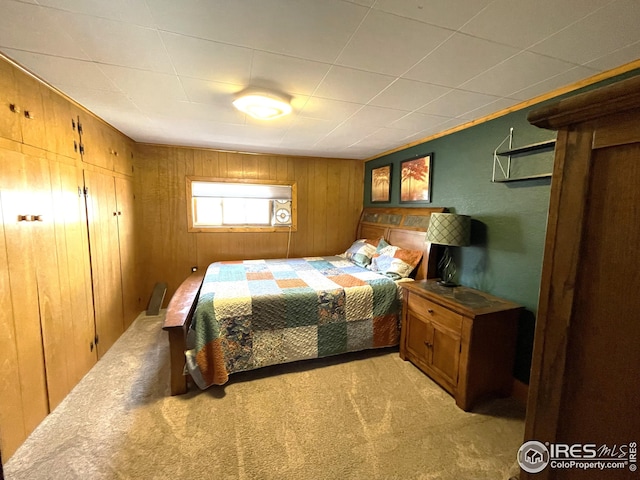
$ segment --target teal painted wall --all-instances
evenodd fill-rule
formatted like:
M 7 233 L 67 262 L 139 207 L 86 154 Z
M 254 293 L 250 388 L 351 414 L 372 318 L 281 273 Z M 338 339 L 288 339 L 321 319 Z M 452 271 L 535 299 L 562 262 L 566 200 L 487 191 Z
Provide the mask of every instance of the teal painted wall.
M 551 179 L 546 179 L 507 183 L 492 183 L 493 152 L 509 133 L 510 128 L 514 128 L 514 147 L 555 138 L 555 132 L 539 129 L 529 124 L 526 119 L 527 114 L 539 104 L 437 139 L 367 162 L 365 169 L 364 206 L 412 206 L 400 201 L 400 161 L 433 152 L 431 200 L 430 206 L 443 206 L 453 212 L 472 216 L 472 245 L 467 247 L 453 247 L 452 252 L 458 268 L 458 282 L 521 304 L 526 310 L 520 319 L 514 376 L 528 384 L 549 202 Z M 371 169 L 392 163 L 391 203 L 370 203 Z M 552 171 L 553 151 L 547 151 L 527 156 L 522 156 L 513 160 L 514 173 L 523 175 Z M 585 89 L 590 89 L 640 73 L 636 70 Z
M 523 304 L 527 310 L 520 321 L 516 368 L 514 374 L 519 379 L 528 383 L 535 313 L 537 306 L 551 180 L 547 179 L 507 183 L 492 183 L 493 152 L 509 133 L 509 128 L 514 127 L 514 147 L 555 137 L 555 132 L 545 131 L 532 126 L 526 121 L 526 111 L 519 111 L 438 139 L 368 162 L 365 169 L 365 186 L 371 184 L 371 169 L 392 162 L 391 202 L 387 204 L 370 203 L 370 188 L 365 188 L 365 206 L 391 205 L 396 206 L 412 206 L 406 203 L 400 204 L 400 161 L 420 154 L 433 153 L 432 173 L 431 206 L 443 206 L 453 212 L 472 216 L 472 246 L 451 248 L 458 270 L 458 282 L 462 284 Z M 535 166 L 540 174 L 551 167 L 553 153 L 548 151 L 513 160 L 514 170 L 519 170 L 523 162 Z

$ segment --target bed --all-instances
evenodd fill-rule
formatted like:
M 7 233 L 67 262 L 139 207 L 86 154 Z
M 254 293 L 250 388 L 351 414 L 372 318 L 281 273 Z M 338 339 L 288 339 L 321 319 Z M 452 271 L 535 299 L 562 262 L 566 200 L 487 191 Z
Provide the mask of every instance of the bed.
M 169 335 L 171 366 L 171 395 L 186 393 L 190 382 L 202 388 L 226 383 L 230 374 L 276 364 L 340 354 L 353 351 L 391 346 L 398 344 L 400 309 L 397 279 L 372 271 L 372 264 L 365 268 L 353 252 L 347 256 L 336 256 L 215 262 L 203 272 L 195 272 L 177 289 L 168 306 L 164 326 Z M 436 277 L 436 250 L 423 241 L 431 213 L 444 212 L 444 208 L 366 208 L 362 213 L 356 232 L 356 239 L 370 239 L 379 253 L 374 269 L 385 270 L 383 261 L 386 243 L 401 248 L 403 253 L 421 251 L 421 258 L 410 277 L 417 279 Z

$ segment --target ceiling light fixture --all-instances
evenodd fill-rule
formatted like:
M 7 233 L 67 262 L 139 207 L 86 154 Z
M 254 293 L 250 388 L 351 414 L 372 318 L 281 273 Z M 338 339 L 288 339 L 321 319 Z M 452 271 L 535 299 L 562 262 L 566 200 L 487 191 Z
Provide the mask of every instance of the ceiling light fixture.
M 233 103 L 236 108 L 254 118 L 261 120 L 271 120 L 289 114 L 292 110 L 289 97 L 264 90 L 248 89 L 239 93 Z

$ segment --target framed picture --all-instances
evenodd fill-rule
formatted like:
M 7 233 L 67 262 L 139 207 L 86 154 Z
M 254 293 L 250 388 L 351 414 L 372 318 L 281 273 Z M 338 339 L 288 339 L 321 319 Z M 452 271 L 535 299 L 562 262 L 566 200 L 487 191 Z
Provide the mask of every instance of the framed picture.
M 401 203 L 431 203 L 431 178 L 433 159 L 433 152 L 419 157 L 403 161 L 400 164 L 401 171 L 400 200 Z
M 379 203 L 390 202 L 391 179 L 392 165 L 388 163 L 388 165 L 383 166 L 372 169 L 371 184 L 371 203 Z

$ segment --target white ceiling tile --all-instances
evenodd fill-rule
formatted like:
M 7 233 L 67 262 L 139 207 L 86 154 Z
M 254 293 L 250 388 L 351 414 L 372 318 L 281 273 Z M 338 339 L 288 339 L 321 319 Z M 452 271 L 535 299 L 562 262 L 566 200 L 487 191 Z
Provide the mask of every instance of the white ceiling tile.
M 372 148 L 368 148 L 365 146 L 360 144 L 355 146 L 351 146 L 345 149 L 340 152 L 342 156 L 339 158 L 356 159 L 367 159 L 372 158 L 377 156 L 381 153 L 380 149 Z
M 313 145 L 314 149 L 324 150 L 331 153 L 330 157 L 344 150 L 358 142 L 364 135 L 357 136 L 356 137 L 352 131 L 343 131 L 339 129 L 324 137 Z
M 459 118 L 454 118 L 447 121 L 436 127 L 428 129 L 423 132 L 424 136 L 422 138 L 430 137 L 462 125 L 468 122 L 467 120 Z
M 421 131 L 441 124 L 450 119 L 451 117 L 426 114 L 422 113 L 412 112 L 395 121 L 390 124 L 391 128 L 401 129 L 409 131 Z
M 461 90 L 452 90 L 418 110 L 421 113 L 443 116 L 454 117 L 460 116 L 468 112 L 482 107 L 486 105 L 490 104 L 499 99 L 500 97 Z
M 491 103 L 483 106 L 468 113 L 467 119 L 480 119 L 484 117 L 495 113 L 516 105 L 521 102 L 521 100 L 509 98 L 501 98 Z
M 306 148 L 311 149 L 315 143 L 319 142 L 327 133 L 297 131 L 289 131 L 281 138 L 281 144 L 291 148 L 293 147 L 298 148 Z
M 609 53 L 598 58 L 584 65 L 584 66 L 598 70 L 603 71 L 609 70 L 631 62 L 637 61 L 640 57 L 640 40 L 628 46 Z
M 376 2 L 376 0 L 346 0 L 344 1 L 350 1 L 348 2 L 364 6 L 369 7 L 373 6 Z
M 287 133 L 288 136 L 299 134 L 303 136 L 312 135 L 325 135 L 331 132 L 340 122 L 303 117 L 299 116 L 290 127 Z
M 365 104 L 382 90 L 394 81 L 396 77 L 384 75 L 338 66 L 333 66 L 313 95 L 336 100 L 343 100 Z
M 406 115 L 406 111 L 369 105 L 364 106 L 348 119 L 350 123 L 369 128 L 372 127 L 384 127 L 389 125 Z
M 369 148 L 376 148 L 382 150 L 386 148 L 391 148 L 403 144 L 405 139 L 410 133 L 406 131 L 383 127 L 374 131 L 362 139 L 353 145 L 356 146 L 360 144 L 366 145 Z
M 370 101 L 371 105 L 409 111 L 415 110 L 437 98 L 449 91 L 448 88 L 411 80 L 399 79 Z
M 404 144 L 411 144 L 417 142 L 423 141 L 428 135 L 433 134 L 427 132 L 437 131 L 434 126 L 430 128 L 432 129 L 416 132 L 406 137 L 404 141 Z
M 640 40 L 640 27 L 637 22 L 640 17 L 640 2 L 636 0 L 619 0 L 612 3 L 583 19 L 571 25 L 530 48 L 532 51 L 579 64 L 583 64 L 628 46 Z
M 299 117 L 325 121 L 337 125 L 343 122 L 350 117 L 356 112 L 364 106 L 356 103 L 342 102 L 338 100 L 332 100 L 324 98 L 310 97 L 299 112 Z
M 49 9 L 38 6 L 11 0 L 0 0 L 0 43 L 0 47 L 22 50 L 78 59 L 90 59 L 79 44 L 73 39 L 63 26 L 58 23 L 54 12 Z
M 147 104 L 152 105 L 164 101 L 187 101 L 187 97 L 177 76 L 109 65 L 101 65 L 100 68 L 114 84 L 128 95 L 136 104 L 143 105 Z
M 457 0 L 453 2 L 450 0 L 430 0 L 426 2 L 423 0 L 378 0 L 373 8 L 390 13 L 431 24 L 453 29 L 458 29 L 481 11 L 485 7 L 493 0 Z
M 286 132 L 286 129 L 275 129 L 272 127 L 267 128 L 255 126 L 247 125 L 244 131 L 243 141 L 245 145 L 279 145 Z
M 201 121 L 234 124 L 242 125 L 246 123 L 246 115 L 236 109 L 231 105 L 217 105 L 196 103 L 192 102 L 170 101 L 163 101 L 145 105 L 145 110 L 161 120 L 163 118 L 167 120 L 179 118 L 188 121 L 200 122 Z
M 526 48 L 544 39 L 589 14 L 611 2 L 611 0 L 495 0 L 475 17 L 462 27 L 460 31 L 476 36 L 516 47 Z
M 254 51 L 251 72 L 251 79 L 248 86 L 271 88 L 290 95 L 294 94 L 309 95 L 313 92 L 330 68 L 329 64 L 258 51 Z
M 97 115 L 105 109 L 114 110 L 120 109 L 120 110 L 132 113 L 140 113 L 140 111 L 123 92 L 96 90 L 88 86 L 68 86 L 62 85 L 68 96 L 89 110 Z
M 195 146 L 199 146 L 232 150 L 237 150 L 239 145 L 237 139 L 242 138 L 246 127 L 243 125 L 232 125 L 218 124 L 214 122 L 198 122 L 188 121 L 180 122 L 168 119 L 154 122 L 154 128 L 146 133 L 141 141 L 145 142 L 166 144 L 163 140 L 169 141 L 171 145 Z
M 140 25 L 153 27 L 154 23 L 150 12 L 145 2 L 137 0 L 111 0 L 107 1 L 101 0 L 37 0 L 37 4 L 70 12 L 93 16 Z
M 117 107 L 113 108 L 105 107 L 101 109 L 100 118 L 115 127 L 117 125 L 117 129 L 126 134 L 130 138 L 137 141 L 142 138 L 150 131 L 155 129 L 155 125 L 153 121 L 148 118 L 149 117 L 138 110 L 132 110 L 126 111 Z
M 555 59 L 525 51 L 501 63 L 461 85 L 462 89 L 498 96 L 506 97 L 531 85 L 548 79 L 572 69 L 574 65 Z
M 451 87 L 456 87 L 500 62 L 518 53 L 517 49 L 460 33 L 456 33 L 448 39 L 408 72 L 403 77 Z M 457 61 L 452 61 L 453 57 Z
M 99 63 L 123 66 L 164 73 L 174 73 L 171 62 L 156 30 L 131 24 L 94 17 L 73 15 L 65 12 L 57 12 L 58 21 L 65 29 L 82 47 L 85 51 L 90 52 L 91 59 Z
M 65 88 L 79 86 L 85 87 L 90 86 L 92 90 L 106 90 L 113 91 L 118 89 L 95 64 L 85 60 L 77 60 L 10 49 L 5 49 L 4 52 L 11 58 L 46 81 L 53 86 L 59 88 Z
M 180 77 L 180 81 L 189 101 L 204 104 L 210 104 L 227 105 L 231 106 L 234 99 L 235 94 L 243 89 L 243 85 L 239 85 L 228 83 L 208 81 L 194 78 L 184 77 Z
M 363 106 L 359 104 L 351 103 L 315 97 L 310 97 L 299 113 L 301 117 L 313 118 L 322 120 L 331 121 L 338 123 L 343 121 L 350 117 Z
M 559 88 L 568 86 L 582 79 L 588 78 L 598 73 L 597 71 L 583 67 L 574 67 L 574 68 L 536 84 L 513 93 L 510 96 L 514 98 L 518 98 L 523 100 L 527 100 L 543 94 L 548 93 Z
M 232 83 L 243 85 L 247 83 L 250 77 L 250 72 L 252 57 L 252 49 L 181 35 L 163 32 L 161 36 L 172 62 L 176 72 L 180 75 L 206 80 Z
M 397 76 L 402 74 L 414 65 L 453 33 L 450 31 L 413 20 L 378 11 L 372 10 L 341 54 L 336 63 L 342 65 L 379 73 Z
M 313 0 L 252 0 L 231 2 L 221 1 L 204 3 L 197 0 L 147 0 L 156 21 L 161 29 L 252 48 L 325 62 L 332 62 L 360 22 L 367 11 L 365 7 L 337 0 L 324 0 L 320 2 Z
M 295 122 L 297 118 L 297 114 L 292 114 L 267 120 L 254 118 L 249 115 L 246 115 L 246 125 L 251 127 L 257 131 L 264 132 L 271 131 L 280 131 L 283 133 L 287 131 Z

